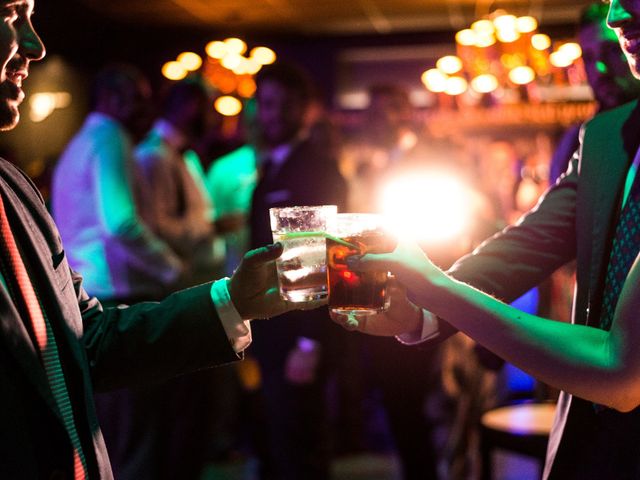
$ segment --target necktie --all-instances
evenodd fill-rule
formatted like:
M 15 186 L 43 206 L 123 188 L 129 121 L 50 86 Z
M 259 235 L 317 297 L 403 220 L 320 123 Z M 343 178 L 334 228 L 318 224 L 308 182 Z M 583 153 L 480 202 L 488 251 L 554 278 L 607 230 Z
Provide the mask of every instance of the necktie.
M 600 328 L 606 330 L 610 329 L 613 316 L 622 287 L 632 265 L 640 249 L 640 177 L 636 175 L 626 202 L 621 211 L 614 237 L 609 262 L 606 273 L 600 321 Z
M 74 480 L 83 480 L 88 477 L 86 463 L 75 424 L 69 395 L 64 377 L 58 350 L 50 324 L 47 319 L 28 274 L 9 224 L 2 197 L 0 194 L 0 238 L 6 260 L 5 264 L 9 278 L 6 278 L 6 282 L 15 302 L 20 303 L 29 321 L 29 326 L 35 338 L 38 350 L 44 367 L 51 391 L 57 405 L 74 450 Z

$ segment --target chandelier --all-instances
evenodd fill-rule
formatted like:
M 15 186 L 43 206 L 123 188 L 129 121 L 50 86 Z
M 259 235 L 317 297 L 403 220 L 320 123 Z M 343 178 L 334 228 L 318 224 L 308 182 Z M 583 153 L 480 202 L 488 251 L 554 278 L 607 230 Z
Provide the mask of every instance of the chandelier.
M 540 88 L 582 84 L 585 80 L 582 65 L 580 46 L 574 42 L 553 42 L 549 36 L 538 31 L 538 21 L 532 16 L 514 16 L 503 10 L 498 10 L 470 24 L 469 28 L 458 31 L 455 36 L 456 44 L 456 54 L 442 57 L 437 60 L 435 67 L 425 71 L 421 78 L 423 84 L 430 92 L 452 96 L 464 96 L 469 104 L 488 94 L 505 103 L 522 101 L 523 90 L 527 100 L 540 100 Z

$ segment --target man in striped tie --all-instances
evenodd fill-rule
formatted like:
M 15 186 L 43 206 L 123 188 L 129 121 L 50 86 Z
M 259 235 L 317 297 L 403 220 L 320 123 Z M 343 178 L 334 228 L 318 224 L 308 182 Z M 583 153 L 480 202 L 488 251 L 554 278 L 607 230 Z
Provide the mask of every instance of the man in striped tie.
M 530 212 L 453 265 L 447 274 L 436 268 L 416 245 L 403 241 L 394 253 L 349 259 L 353 269 L 391 271 L 408 290 L 412 303 L 399 295 L 386 315 L 371 316 L 357 323 L 335 317 L 348 328 L 384 335 L 400 334 L 407 343 L 443 340 L 459 329 L 503 358 L 552 386 L 562 389 L 547 451 L 544 479 L 573 480 L 640 479 L 640 288 L 640 129 L 640 103 L 639 99 L 597 115 L 583 127 L 580 149 L 574 154 L 568 169 Z M 557 322 L 518 311 L 495 298 L 510 302 L 570 260 L 576 260 L 577 268 L 572 323 Z M 616 34 L 633 75 L 640 79 L 640 0 L 610 0 L 607 23 Z
M 104 390 L 159 381 L 184 373 L 239 359 L 251 340 L 249 319 L 270 317 L 285 312 L 291 307 L 279 298 L 273 262 L 282 252 L 278 244 L 248 252 L 233 276 L 173 294 L 161 302 L 148 302 L 129 307 L 105 309 L 83 289 L 81 276 L 69 268 L 58 232 L 37 190 L 24 173 L 4 160 L 0 162 L 0 479 L 109 479 L 113 477 L 93 405 L 93 390 Z M 29 63 L 44 58 L 45 49 L 31 22 L 35 0 L 0 0 L 0 129 L 9 130 L 19 122 L 18 108 L 24 97 L 22 83 L 28 75 Z

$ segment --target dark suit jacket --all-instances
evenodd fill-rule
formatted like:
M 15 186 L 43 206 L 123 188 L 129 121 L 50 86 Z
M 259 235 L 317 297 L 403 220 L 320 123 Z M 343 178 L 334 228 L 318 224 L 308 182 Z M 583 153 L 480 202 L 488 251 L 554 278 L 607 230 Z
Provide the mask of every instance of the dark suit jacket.
M 573 312 L 573 323 L 598 326 L 604 277 L 610 250 L 611 239 L 620 208 L 620 200 L 626 175 L 640 143 L 640 107 L 637 101 L 598 115 L 587 123 L 583 131 L 581 147 L 574 157 L 567 172 L 545 195 L 538 205 L 522 221 L 491 238 L 471 254 L 457 262 L 450 271 L 454 276 L 506 301 L 512 301 L 542 280 L 563 264 L 575 258 L 577 262 L 577 280 Z M 590 402 L 562 393 L 558 412 L 550 440 L 545 474 L 554 479 L 640 479 L 640 410 L 624 414 L 611 410 L 597 413 Z M 442 321 L 440 338 L 445 338 L 453 332 L 452 328 Z
M 107 455 L 94 410 L 93 389 L 104 390 L 158 381 L 178 374 L 237 359 L 228 341 L 210 298 L 210 284 L 174 294 L 161 303 L 147 303 L 128 308 L 103 310 L 96 298 L 90 298 L 81 286 L 81 276 L 69 268 L 58 233 L 36 188 L 22 172 L 4 160 L 0 160 L 0 186 L 13 231 L 23 251 L 34 284 L 55 334 L 82 444 L 87 460 L 90 478 L 111 479 L 112 475 Z M 73 478 L 72 447 L 52 397 L 44 370 L 26 327 L 5 287 L 0 288 L 0 479 Z

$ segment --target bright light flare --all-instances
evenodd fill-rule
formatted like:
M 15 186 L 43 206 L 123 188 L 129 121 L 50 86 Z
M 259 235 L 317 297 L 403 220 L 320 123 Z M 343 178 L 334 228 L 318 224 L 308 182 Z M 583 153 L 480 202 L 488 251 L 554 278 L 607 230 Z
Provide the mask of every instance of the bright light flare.
M 381 198 L 382 210 L 385 220 L 391 231 L 397 234 L 399 238 L 409 239 L 420 242 L 438 243 L 453 240 L 465 232 L 469 227 L 472 213 L 470 207 L 472 202 L 470 192 L 464 183 L 450 173 L 439 172 L 407 176 L 393 180 L 384 190 Z

